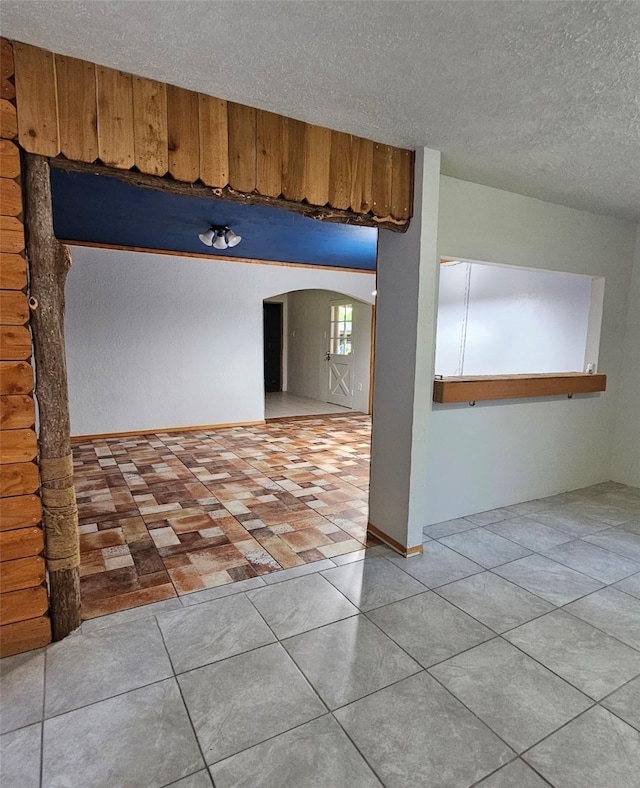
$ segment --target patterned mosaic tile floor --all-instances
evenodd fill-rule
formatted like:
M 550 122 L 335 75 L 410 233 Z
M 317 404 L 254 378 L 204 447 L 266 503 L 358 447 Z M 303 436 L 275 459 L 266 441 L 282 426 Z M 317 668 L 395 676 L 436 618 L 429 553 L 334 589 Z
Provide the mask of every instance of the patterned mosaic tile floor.
M 198 432 L 143 434 L 139 436 L 75 441 L 73 449 L 81 538 L 81 592 L 85 619 L 360 550 L 367 541 L 366 534 L 370 447 L 370 417 L 350 415 L 314 418 Z

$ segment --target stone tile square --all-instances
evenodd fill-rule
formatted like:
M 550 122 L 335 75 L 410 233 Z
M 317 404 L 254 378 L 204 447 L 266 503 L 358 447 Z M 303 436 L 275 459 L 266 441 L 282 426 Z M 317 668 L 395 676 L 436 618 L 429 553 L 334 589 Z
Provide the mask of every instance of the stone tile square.
M 640 653 L 563 610 L 557 610 L 519 627 L 504 635 L 506 639 L 586 694 L 598 700 L 640 674 Z
M 567 611 L 636 649 L 640 650 L 640 600 L 614 588 L 608 587 L 574 602 L 566 607 Z
M 0 714 L 0 734 L 41 721 L 43 716 L 45 650 L 38 650 L 3 658 L 0 662 L 0 694 L 2 710 Z
M 540 555 L 531 555 L 508 564 L 495 568 L 494 572 L 557 606 L 565 605 L 602 587 L 603 583 Z
M 574 512 L 570 510 L 565 506 L 560 506 L 552 509 L 531 514 L 531 518 L 575 538 L 581 538 L 608 529 L 609 525 L 598 520 L 593 519 L 585 515 Z
M 253 577 L 246 579 L 237 581 L 231 584 L 205 589 L 182 595 L 180 599 L 182 606 L 187 607 L 229 596 L 242 592 L 265 586 L 263 577 Z
M 171 676 L 172 668 L 157 625 L 153 618 L 128 622 L 85 634 L 75 633 L 46 649 L 45 717 L 49 717 L 108 698 Z
M 423 592 L 426 587 L 383 557 L 375 557 L 325 571 L 321 575 L 329 581 L 363 612 Z
M 202 770 L 170 784 L 170 788 L 212 788 L 213 785 L 211 779 L 207 770 Z
M 388 559 L 429 588 L 434 588 L 483 571 L 483 567 L 436 541 L 423 544 L 423 554 L 404 558 L 398 555 L 390 555 Z
M 320 574 L 309 575 L 247 592 L 248 597 L 271 628 L 278 638 L 282 639 L 357 614 L 358 610 Z
M 159 615 L 157 620 L 175 672 L 180 673 L 274 642 L 276 638 L 244 595 L 236 595 Z
M 544 552 L 545 556 L 607 584 L 611 584 L 637 572 L 640 572 L 640 563 L 635 562 L 583 540 L 575 540 L 564 544 L 560 545 Z
M 477 528 L 478 524 L 470 519 L 460 518 L 450 520 L 434 524 L 424 527 L 423 533 L 433 539 L 438 539 L 445 536 Z
M 187 707 L 207 763 L 212 764 L 324 714 L 326 709 L 281 645 L 274 644 L 181 674 L 178 678 Z
M 264 576 L 264 583 L 268 585 L 276 584 L 288 580 L 319 572 L 328 569 L 333 568 L 335 564 L 331 559 L 322 560 L 270 573 Z
M 441 788 L 458 788 L 472 785 L 513 758 L 512 750 L 429 675 L 422 672 L 366 697 L 335 712 L 336 718 L 387 788 L 415 788 L 419 786 L 437 786 Z
M 153 602 L 136 607 L 102 616 L 84 621 L 82 625 L 82 633 L 86 635 L 94 631 L 130 621 L 147 618 L 151 618 L 158 614 L 181 608 L 181 600 L 175 597 L 157 602 Z
M 71 786 L 110 788 L 114 786 L 157 786 L 166 785 L 203 768 L 204 764 L 175 679 L 170 679 L 108 699 L 45 721 L 43 753 L 43 785 L 52 788 Z
M 531 554 L 529 550 L 488 530 L 477 528 L 473 530 L 444 537 L 438 540 L 443 544 L 486 568 L 491 568 Z
M 640 731 L 640 677 L 637 677 L 601 701 L 601 705 L 608 709 L 626 722 Z
M 615 505 L 603 502 L 598 497 L 590 498 L 570 503 L 566 505 L 566 510 L 580 514 L 584 514 L 591 518 L 611 526 L 616 526 L 633 519 L 633 513 L 624 508 L 619 507 Z
M 496 639 L 480 645 L 430 669 L 430 671 L 440 682 L 514 749 L 518 752 L 524 751 L 590 706 L 592 701 L 567 683 L 502 639 Z
M 41 724 L 37 723 L 3 734 L 0 738 L 0 774 L 3 786 L 7 788 L 40 788 L 41 736 Z
M 585 537 L 586 541 L 620 555 L 626 558 L 640 563 L 640 535 L 621 528 L 611 528 L 605 532 Z
M 469 515 L 465 515 L 464 519 L 473 523 L 477 526 L 485 526 L 500 522 L 513 517 L 512 513 L 505 509 L 499 508 Z
M 521 588 L 490 572 L 483 572 L 439 588 L 437 593 L 470 615 L 496 632 L 501 633 L 511 629 L 552 610 L 553 606 L 549 603 Z
M 594 707 L 539 744 L 523 756 L 551 785 L 560 788 L 637 788 L 640 771 L 640 737 L 636 730 L 609 712 L 599 707 Z
M 284 647 L 329 708 L 335 709 L 419 671 L 420 666 L 363 615 L 356 616 L 304 633 L 283 641 Z
M 549 784 L 520 759 L 516 759 L 477 784 L 477 788 L 548 788 Z
M 547 550 L 561 544 L 568 542 L 572 539 L 570 535 L 546 525 L 540 523 L 531 517 L 522 516 L 487 526 L 488 530 L 523 546 L 535 552 Z
M 369 612 L 367 616 L 390 637 L 425 668 L 449 658 L 454 655 L 489 639 L 495 637 L 495 633 L 433 592 L 426 592 Z
M 615 588 L 620 590 L 637 598 L 640 599 L 640 572 L 623 580 L 615 584 Z
M 229 758 L 210 767 L 217 788 L 256 788 L 256 775 L 260 775 L 259 780 L 260 788 L 283 788 L 287 786 L 299 788 L 378 788 L 381 784 L 333 717 L 326 715 Z

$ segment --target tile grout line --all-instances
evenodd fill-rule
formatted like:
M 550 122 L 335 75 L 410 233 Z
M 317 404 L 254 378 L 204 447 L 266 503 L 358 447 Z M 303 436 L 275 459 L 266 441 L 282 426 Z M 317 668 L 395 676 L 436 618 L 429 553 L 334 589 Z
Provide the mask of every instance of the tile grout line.
M 182 689 L 175 670 L 175 666 L 165 640 L 162 630 L 156 617 L 154 616 L 155 623 L 160 635 L 161 640 L 171 667 L 173 674 L 172 678 L 178 689 L 179 695 L 197 745 L 205 770 L 208 770 L 208 765 L 205 756 L 187 704 L 183 694 Z

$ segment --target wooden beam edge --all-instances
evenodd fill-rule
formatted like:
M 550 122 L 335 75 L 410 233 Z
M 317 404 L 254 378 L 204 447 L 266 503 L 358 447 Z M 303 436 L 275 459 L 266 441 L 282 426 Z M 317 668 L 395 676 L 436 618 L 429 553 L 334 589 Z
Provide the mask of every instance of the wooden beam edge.
M 598 373 L 544 373 L 527 375 L 473 376 L 436 378 L 434 382 L 433 401 L 440 404 L 556 396 L 566 396 L 571 397 L 576 394 L 597 393 L 606 391 L 606 375 Z

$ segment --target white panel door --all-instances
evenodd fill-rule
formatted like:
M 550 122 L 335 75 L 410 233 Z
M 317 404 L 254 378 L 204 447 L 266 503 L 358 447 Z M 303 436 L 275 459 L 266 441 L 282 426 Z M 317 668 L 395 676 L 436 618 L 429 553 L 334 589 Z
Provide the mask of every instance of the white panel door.
M 349 408 L 353 407 L 353 304 L 347 301 L 330 303 L 329 348 L 326 355 L 328 380 L 328 388 L 327 401 L 332 404 L 341 405 Z

